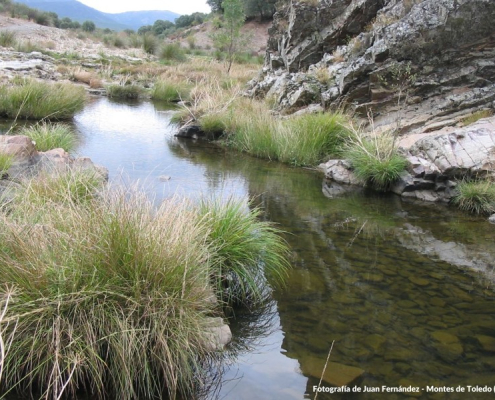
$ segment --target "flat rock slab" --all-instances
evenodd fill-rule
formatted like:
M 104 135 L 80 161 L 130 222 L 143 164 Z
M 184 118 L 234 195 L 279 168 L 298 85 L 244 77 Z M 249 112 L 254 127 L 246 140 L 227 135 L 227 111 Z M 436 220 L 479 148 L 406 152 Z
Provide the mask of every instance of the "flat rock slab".
M 329 362 L 322 377 L 322 375 L 325 365 L 326 360 L 312 357 L 305 357 L 300 360 L 301 371 L 304 375 L 308 375 L 318 379 L 322 378 L 328 384 L 334 386 L 345 386 L 349 385 L 363 375 L 365 371 L 363 369 L 334 362 Z

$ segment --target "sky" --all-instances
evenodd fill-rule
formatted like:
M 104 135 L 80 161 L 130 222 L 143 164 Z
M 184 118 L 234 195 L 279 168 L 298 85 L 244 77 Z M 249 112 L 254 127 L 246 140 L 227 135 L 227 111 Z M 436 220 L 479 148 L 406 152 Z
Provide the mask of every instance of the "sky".
M 78 0 L 82 3 L 103 12 L 112 13 L 118 13 L 128 11 L 155 10 L 165 10 L 172 11 L 179 14 L 190 14 L 196 12 L 210 13 L 210 9 L 205 0 L 132 0 Z

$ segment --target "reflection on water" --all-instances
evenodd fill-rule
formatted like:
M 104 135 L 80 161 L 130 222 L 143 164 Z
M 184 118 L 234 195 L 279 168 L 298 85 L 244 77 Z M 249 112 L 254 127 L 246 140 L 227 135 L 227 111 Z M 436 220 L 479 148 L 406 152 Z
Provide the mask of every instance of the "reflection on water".
M 231 352 L 236 358 L 226 367 L 221 388 L 211 396 L 227 399 L 314 399 L 313 386 L 318 383 L 331 343 L 335 341 L 330 361 L 365 371 L 356 383 L 362 386 L 440 386 L 495 385 L 495 307 L 492 276 L 495 257 L 492 227 L 484 221 L 442 206 L 404 202 L 400 198 L 321 184 L 321 176 L 311 171 L 295 169 L 229 152 L 204 143 L 177 140 L 173 136 L 174 128 L 168 125 L 170 111 L 158 111 L 150 103 L 120 104 L 99 98 L 76 117 L 76 126 L 82 136 L 78 152 L 109 168 L 112 181 L 124 174 L 130 180 L 147 180 L 146 187 L 160 198 L 179 192 L 194 197 L 203 194 L 250 196 L 264 211 L 264 217 L 279 225 L 292 249 L 293 265 L 285 290 L 276 290 L 263 311 L 255 313 L 238 312 L 232 326 L 235 337 Z M 317 399 L 408 399 L 404 394 L 349 394 L 345 395 L 320 393 Z M 477 399 L 491 398 L 485 394 L 428 393 L 421 391 L 418 398 Z M 324 378 L 331 382 L 345 380 L 344 369 Z M 159 180 L 162 175 L 170 176 L 170 180 Z

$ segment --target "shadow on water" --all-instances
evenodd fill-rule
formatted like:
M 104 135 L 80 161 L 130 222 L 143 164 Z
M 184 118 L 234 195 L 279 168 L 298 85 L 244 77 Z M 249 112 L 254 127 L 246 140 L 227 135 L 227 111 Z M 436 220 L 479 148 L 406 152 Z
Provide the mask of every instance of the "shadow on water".
M 420 387 L 418 399 L 482 399 L 491 397 L 485 393 L 429 393 L 426 386 L 459 386 L 480 385 L 495 388 L 495 327 L 493 227 L 480 218 L 475 218 L 442 205 L 407 202 L 396 196 L 370 193 L 360 189 L 323 183 L 321 176 L 313 171 L 297 169 L 231 152 L 207 143 L 174 138 L 175 127 L 169 125 L 171 112 L 146 102 L 128 104 L 98 98 L 74 119 L 81 139 L 77 152 L 109 168 L 112 182 L 124 175 L 128 181 L 146 181 L 145 188 L 159 200 L 177 193 L 196 198 L 203 195 L 250 197 L 264 211 L 263 217 L 278 224 L 291 248 L 293 265 L 285 289 L 275 290 L 264 308 L 253 313 L 238 311 L 231 323 L 234 340 L 221 374 L 222 383 L 208 397 L 228 399 L 313 399 L 331 343 L 335 341 L 330 360 L 335 363 L 324 377 L 323 385 L 343 383 L 362 373 L 354 382 L 361 387 Z M 317 399 L 409 399 L 405 393 L 358 393 L 336 394 L 320 393 Z

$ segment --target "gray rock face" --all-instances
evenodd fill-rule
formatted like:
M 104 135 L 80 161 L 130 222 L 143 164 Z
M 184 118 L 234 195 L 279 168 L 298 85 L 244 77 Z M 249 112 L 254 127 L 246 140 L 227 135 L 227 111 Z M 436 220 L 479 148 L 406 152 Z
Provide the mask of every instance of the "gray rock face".
M 495 10 L 495 1 L 489 0 L 323 0 L 314 5 L 295 0 L 277 10 L 270 33 L 264 69 L 259 77 L 250 84 L 248 94 L 259 97 L 270 96 L 276 99 L 279 109 L 296 109 L 305 102 L 320 103 L 324 106 L 347 104 L 364 116 L 372 109 L 375 119 L 375 126 L 381 129 L 399 129 L 402 133 L 432 131 L 457 124 L 462 116 L 483 108 L 491 109 L 495 100 L 495 25 L 492 21 Z M 294 83 L 316 80 L 319 93 L 313 92 L 311 97 L 295 103 L 292 99 L 298 90 Z

